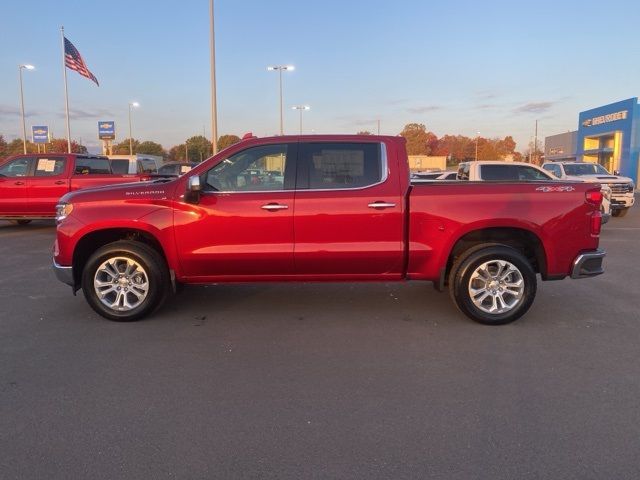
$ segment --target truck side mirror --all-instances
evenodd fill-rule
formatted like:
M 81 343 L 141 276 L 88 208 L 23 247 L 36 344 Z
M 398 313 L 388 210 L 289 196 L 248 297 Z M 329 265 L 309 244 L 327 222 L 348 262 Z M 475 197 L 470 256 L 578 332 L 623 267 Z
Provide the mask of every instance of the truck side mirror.
M 187 187 L 187 191 L 185 195 L 185 201 L 195 204 L 199 203 L 202 188 L 199 175 L 195 175 L 188 178 Z
M 620 171 L 618 170 L 614 170 L 613 173 L 613 175 L 619 176 L 620 175 Z

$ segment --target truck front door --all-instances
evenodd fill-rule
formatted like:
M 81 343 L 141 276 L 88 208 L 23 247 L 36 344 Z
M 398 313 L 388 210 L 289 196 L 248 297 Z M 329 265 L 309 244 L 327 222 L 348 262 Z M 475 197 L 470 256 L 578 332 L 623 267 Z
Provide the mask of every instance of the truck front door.
M 28 200 L 27 181 L 32 172 L 33 161 L 33 157 L 21 157 L 10 161 L 0 166 L 0 216 L 29 215 Z
M 400 277 L 403 269 L 403 199 L 397 174 L 390 176 L 385 145 L 377 142 L 363 143 L 316 142 L 299 144 L 294 222 L 296 274 L 320 277 L 351 276 L 355 278 Z
M 293 223 L 296 144 L 281 143 L 251 147 L 234 154 L 220 162 L 200 177 L 203 188 L 198 205 L 185 203 L 176 207 L 174 221 L 177 246 L 184 275 L 194 278 L 209 279 L 245 279 L 293 274 Z

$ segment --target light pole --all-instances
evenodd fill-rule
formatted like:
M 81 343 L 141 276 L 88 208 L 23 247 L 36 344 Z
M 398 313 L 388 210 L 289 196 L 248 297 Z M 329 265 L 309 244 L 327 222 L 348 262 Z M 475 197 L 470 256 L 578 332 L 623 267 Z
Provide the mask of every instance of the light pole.
M 280 135 L 284 135 L 283 120 L 283 99 L 282 76 L 282 71 L 292 71 L 296 68 L 292 65 L 277 65 L 275 66 L 271 66 L 267 67 L 267 70 L 272 71 L 278 71 L 279 75 L 279 85 L 280 107 Z
M 27 153 L 26 140 L 26 133 L 25 116 L 24 105 L 23 86 L 22 71 L 23 69 L 32 70 L 35 68 L 33 65 L 27 64 L 18 64 L 19 72 L 20 99 L 21 105 L 21 114 L 23 137 L 23 153 L 25 154 Z
M 132 139 L 132 118 L 131 114 L 132 110 L 132 107 L 139 107 L 139 103 L 137 102 L 130 102 L 129 105 L 129 136 L 130 156 L 134 155 L 133 154 Z
M 212 152 L 214 156 L 218 150 L 217 107 L 216 88 L 215 53 L 214 15 L 214 0 L 210 0 L 210 60 L 211 92 L 212 142 Z
M 478 145 L 480 132 L 478 130 L 476 137 L 475 154 L 475 161 L 478 161 Z
M 294 110 L 298 110 L 299 112 L 299 129 L 300 135 L 302 135 L 303 125 L 303 112 L 307 110 L 310 110 L 310 106 L 306 105 L 296 105 L 291 108 Z

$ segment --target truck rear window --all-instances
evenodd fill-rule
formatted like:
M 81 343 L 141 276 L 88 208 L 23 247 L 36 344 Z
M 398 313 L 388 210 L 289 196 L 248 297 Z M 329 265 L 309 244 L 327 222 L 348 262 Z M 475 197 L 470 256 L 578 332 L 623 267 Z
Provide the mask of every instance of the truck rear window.
M 108 159 L 104 158 L 85 158 L 80 157 L 76 158 L 74 174 L 78 175 L 105 174 L 110 174 L 112 173 L 110 164 Z
M 382 180 L 383 172 L 381 145 L 376 143 L 309 143 L 300 145 L 301 150 L 300 157 L 302 159 L 297 188 L 320 189 L 331 189 L 360 188 L 376 184 Z
M 140 173 L 150 174 L 153 173 L 157 173 L 157 169 L 156 164 L 153 160 L 147 159 L 140 159 L 139 161 L 138 159 L 139 165 Z
M 484 165 L 480 166 L 481 170 L 481 179 L 485 181 L 535 181 L 550 180 L 550 178 L 544 173 L 532 167 L 517 165 L 503 164 L 505 165 Z

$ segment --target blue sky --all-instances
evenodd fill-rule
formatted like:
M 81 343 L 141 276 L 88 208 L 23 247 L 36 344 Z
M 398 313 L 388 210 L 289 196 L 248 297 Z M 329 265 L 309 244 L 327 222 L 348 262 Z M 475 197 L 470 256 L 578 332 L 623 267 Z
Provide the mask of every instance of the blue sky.
M 498 137 L 513 135 L 521 150 L 532 137 L 535 119 L 539 120 L 539 137 L 577 128 L 578 111 L 640 95 L 640 30 L 640 1 L 554 1 L 550 2 L 476 1 L 358 0 L 216 0 L 216 30 L 219 116 L 219 134 L 252 132 L 260 136 L 279 132 L 277 74 L 265 70 L 268 64 L 294 64 L 297 70 L 285 74 L 285 132 L 297 133 L 298 117 L 290 106 L 302 103 L 312 105 L 305 115 L 305 130 L 320 133 L 353 133 L 364 128 L 375 132 L 377 118 L 381 120 L 381 134 L 397 134 L 407 122 L 420 122 L 440 136 L 446 133 Z M 0 50 L 0 131 L 8 140 L 20 135 L 17 63 L 32 63 L 38 68 L 24 73 L 27 124 L 49 124 L 55 136 L 64 137 L 63 92 L 59 28 L 63 23 L 68 38 L 74 43 L 100 82 L 100 87 L 68 70 L 72 136 L 95 150 L 98 120 L 115 120 L 119 140 L 127 137 L 127 104 L 134 99 L 142 105 L 134 114 L 134 138 L 156 140 L 168 148 L 192 135 L 210 132 L 208 0 L 154 1 L 143 0 L 103 1 L 37 0 L 4 4 Z

